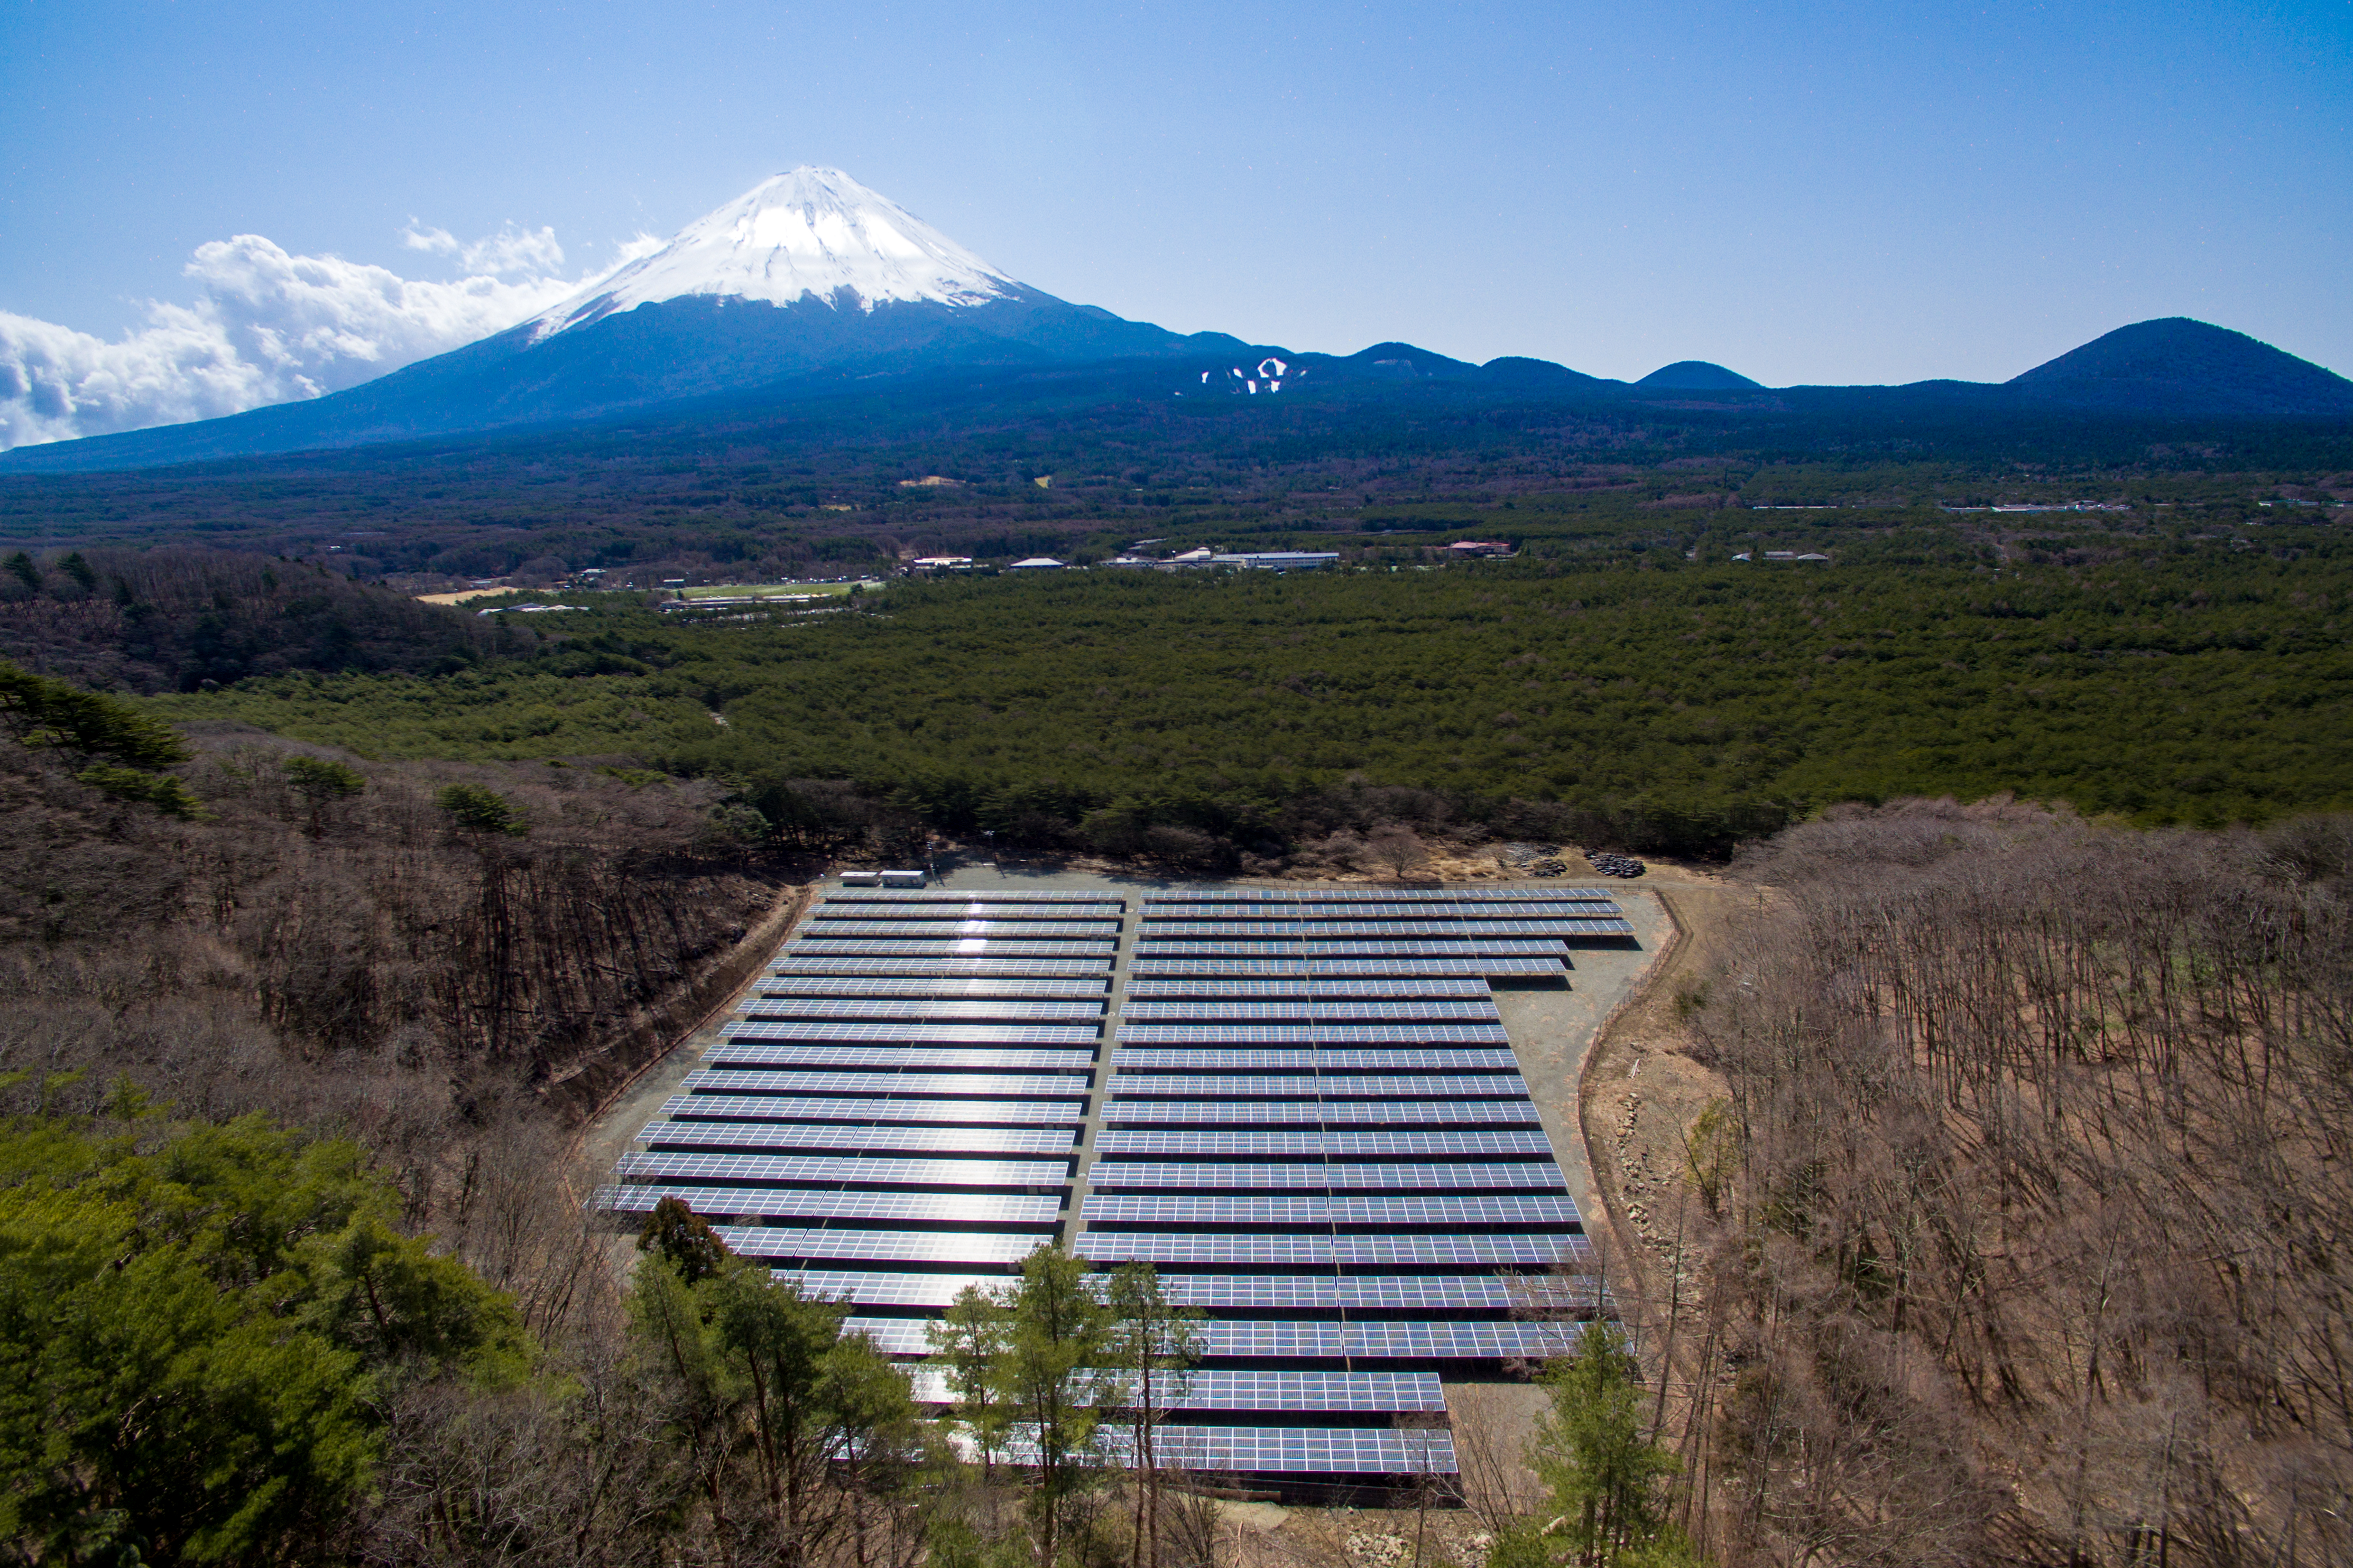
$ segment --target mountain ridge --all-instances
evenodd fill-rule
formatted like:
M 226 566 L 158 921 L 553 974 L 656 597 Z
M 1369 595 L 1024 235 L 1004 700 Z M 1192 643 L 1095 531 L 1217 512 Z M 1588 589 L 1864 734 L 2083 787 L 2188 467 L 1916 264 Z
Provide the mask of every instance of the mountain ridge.
M 2283 419 L 2353 419 L 2353 382 L 2241 333 L 2179 317 L 2125 326 L 2001 384 L 1931 381 L 1892 386 L 1768 388 L 1708 361 L 1677 361 L 1630 384 L 1523 355 L 1474 363 L 1389 340 L 1350 354 L 1300 353 L 1215 332 L 1180 334 L 1026 286 L 840 170 L 805 166 L 775 176 L 683 228 L 668 242 L 517 326 L 334 395 L 215 418 L 0 452 L 0 473 L 99 471 L 569 425 L 732 395 L 788 399 L 882 377 L 913 389 L 930 378 L 969 372 L 1018 375 L 1041 366 L 1169 368 L 1167 394 L 1303 395 L 1337 384 L 1398 397 L 1440 383 L 1501 398 L 1613 400 L 1700 393 L 1731 413 L 1816 408 L 1905 417 L 1919 410 Z

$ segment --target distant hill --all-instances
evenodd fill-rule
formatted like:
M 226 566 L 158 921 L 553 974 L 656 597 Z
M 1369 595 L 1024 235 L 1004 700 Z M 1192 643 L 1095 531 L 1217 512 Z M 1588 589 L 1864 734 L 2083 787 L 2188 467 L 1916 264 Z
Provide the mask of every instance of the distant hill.
M 2126 326 L 2024 373 L 2004 385 L 2019 401 L 2088 411 L 2263 417 L 2320 417 L 2353 416 L 2353 382 L 2237 331 L 2178 316 Z
M 1703 361 L 1682 361 L 1663 366 L 1632 384 L 1637 390 L 1721 390 L 1762 389 L 1760 384 L 1718 364 Z

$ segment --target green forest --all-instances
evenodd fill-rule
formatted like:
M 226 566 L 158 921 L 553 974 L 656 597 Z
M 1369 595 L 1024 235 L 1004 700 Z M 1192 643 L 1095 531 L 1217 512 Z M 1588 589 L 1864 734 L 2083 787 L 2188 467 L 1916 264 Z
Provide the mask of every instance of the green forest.
M 837 613 L 685 621 L 628 595 L 573 596 L 577 609 L 531 617 L 540 647 L 450 672 L 291 673 L 155 702 L 174 722 L 235 721 L 374 758 L 551 759 L 626 754 L 675 773 L 756 781 L 847 780 L 939 829 L 995 831 L 1044 843 L 1172 821 L 1250 845 L 1282 838 L 1352 792 L 1384 791 L 1392 816 L 1493 822 L 1515 801 L 1608 816 L 1618 836 L 1662 848 L 1715 848 L 1841 801 L 2014 792 L 2140 823 L 2219 826 L 2353 803 L 2352 559 L 2327 530 L 2308 529 L 2291 551 L 2179 539 L 1997 555 L 1947 534 L 1936 552 L 1888 532 L 1826 562 L 1771 563 L 1619 549 L 1584 566 L 1554 559 L 1430 569 L 1377 563 L 1327 574 L 1071 573 L 1037 578 L 901 583 Z

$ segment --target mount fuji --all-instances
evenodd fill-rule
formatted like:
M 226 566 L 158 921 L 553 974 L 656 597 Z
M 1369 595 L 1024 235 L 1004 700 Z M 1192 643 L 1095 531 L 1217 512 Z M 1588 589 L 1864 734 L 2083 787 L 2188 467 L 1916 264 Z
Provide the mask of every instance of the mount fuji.
M 671 240 L 518 326 L 333 395 L 195 423 L 16 449 L 7 466 L 23 468 L 109 468 L 355 445 L 519 426 L 572 422 L 726 393 L 820 391 L 874 377 L 912 377 L 966 368 L 1256 355 L 1248 344 L 1221 333 L 1182 335 L 1062 300 L 1017 281 L 894 203 L 836 169 L 805 166 L 776 175 L 680 231 Z
M 1547 361 L 1509 356 L 1476 365 L 1392 341 L 1342 357 L 1251 344 L 1219 332 L 1185 336 L 1063 300 L 1019 282 L 840 170 L 806 166 L 775 176 L 539 315 L 490 337 L 334 395 L 205 421 L 17 448 L 0 456 L 0 473 L 118 469 L 543 426 L 656 412 L 691 420 L 753 404 L 888 392 L 903 411 L 937 393 L 939 411 L 978 384 L 1035 411 L 1080 397 L 1295 395 L 1303 384 L 1367 404 L 1539 402 L 1607 409 L 1665 396 L 1669 406 L 1778 418 L 1782 414 L 1910 426 L 1922 418 L 2353 419 L 2353 383 L 2248 337 L 2180 318 L 2128 326 L 2000 385 L 1944 381 L 1898 386 L 1767 388 L 1712 363 L 1682 361 L 1631 384 L 1588 376 Z

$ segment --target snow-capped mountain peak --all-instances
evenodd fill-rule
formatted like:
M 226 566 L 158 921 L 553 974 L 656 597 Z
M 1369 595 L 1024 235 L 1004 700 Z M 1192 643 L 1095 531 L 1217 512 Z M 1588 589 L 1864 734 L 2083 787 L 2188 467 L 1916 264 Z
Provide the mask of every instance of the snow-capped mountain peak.
M 805 165 L 770 179 L 688 226 L 660 249 L 629 263 L 533 320 L 534 337 L 542 339 L 644 304 L 691 296 L 734 297 L 786 306 L 807 296 L 837 306 L 846 289 L 866 311 L 883 301 L 926 301 L 965 307 L 1014 294 L 1020 288 L 1014 280 L 887 198 L 836 169 Z

